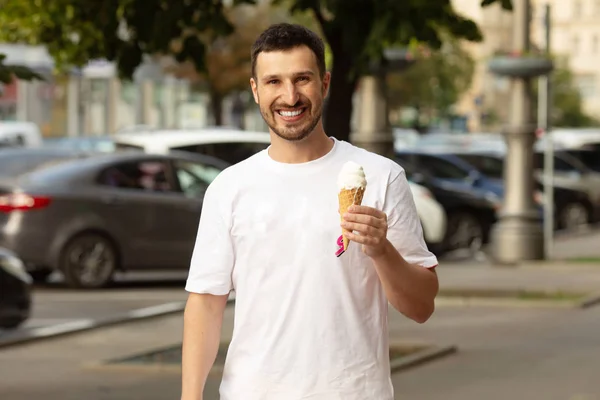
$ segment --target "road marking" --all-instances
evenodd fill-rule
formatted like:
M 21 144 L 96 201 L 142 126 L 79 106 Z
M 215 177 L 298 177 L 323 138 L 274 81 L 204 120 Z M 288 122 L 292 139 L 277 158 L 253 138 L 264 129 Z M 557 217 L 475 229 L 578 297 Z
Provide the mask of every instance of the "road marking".
M 46 292 L 38 292 L 34 294 L 34 298 L 42 298 L 46 301 L 61 302 L 70 302 L 93 301 L 103 300 L 103 302 L 110 301 L 159 301 L 164 300 L 171 301 L 179 298 L 183 299 L 187 298 L 187 295 L 176 292 L 172 293 L 134 293 L 130 292 L 124 293 L 113 293 L 109 292 L 89 294 L 87 293 L 75 293 L 71 294 Z
M 31 334 L 36 337 L 45 337 L 49 336 L 58 335 L 62 333 L 70 332 L 80 330 L 89 329 L 95 325 L 95 321 L 91 319 L 82 319 L 69 322 L 51 326 L 43 327 L 36 328 L 31 330 Z

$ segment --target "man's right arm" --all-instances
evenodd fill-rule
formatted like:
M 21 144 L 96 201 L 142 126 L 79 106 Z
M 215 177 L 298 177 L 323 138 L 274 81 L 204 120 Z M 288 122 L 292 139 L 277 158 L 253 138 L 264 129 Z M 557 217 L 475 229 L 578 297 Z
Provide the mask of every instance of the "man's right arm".
M 218 295 L 190 293 L 186 305 L 184 313 L 184 326 L 182 356 L 182 400 L 202 400 L 204 387 L 209 373 L 215 361 L 219 346 L 224 311 L 227 303 L 228 295 Z

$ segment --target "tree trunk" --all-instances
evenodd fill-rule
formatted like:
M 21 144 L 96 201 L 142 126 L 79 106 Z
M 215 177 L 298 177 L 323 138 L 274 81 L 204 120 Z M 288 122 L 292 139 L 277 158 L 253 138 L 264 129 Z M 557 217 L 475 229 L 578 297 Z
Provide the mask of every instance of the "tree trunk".
M 353 64 L 351 60 L 344 54 L 343 50 L 338 50 L 332 47 L 332 51 L 334 56 L 334 63 L 332 71 L 331 84 L 328 98 L 326 104 L 324 114 L 324 124 L 325 130 L 329 136 L 333 136 L 339 140 L 349 141 L 351 129 L 351 120 L 353 108 L 353 97 L 357 80 L 349 77 L 350 69 Z
M 214 126 L 222 126 L 223 122 L 223 97 L 218 93 L 214 91 L 210 91 L 210 98 L 211 108 L 214 119 Z

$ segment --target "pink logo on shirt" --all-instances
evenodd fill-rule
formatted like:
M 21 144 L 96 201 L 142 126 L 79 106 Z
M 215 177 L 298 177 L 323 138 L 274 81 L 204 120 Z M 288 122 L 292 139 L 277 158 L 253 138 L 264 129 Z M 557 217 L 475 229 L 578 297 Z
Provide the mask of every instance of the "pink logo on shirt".
M 335 254 L 336 256 L 337 257 L 338 257 L 345 252 L 344 248 L 343 239 L 343 235 L 341 235 L 337 240 L 338 249 Z

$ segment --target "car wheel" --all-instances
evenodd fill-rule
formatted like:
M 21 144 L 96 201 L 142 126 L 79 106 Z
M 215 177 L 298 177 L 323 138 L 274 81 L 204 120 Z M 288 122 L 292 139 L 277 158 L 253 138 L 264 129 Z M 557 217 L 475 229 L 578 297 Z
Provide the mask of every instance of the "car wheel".
M 456 250 L 461 250 L 466 249 L 474 256 L 482 250 L 484 243 L 485 234 L 483 225 L 475 215 L 468 212 L 458 211 L 460 212 L 452 213 L 448 216 L 448 229 L 446 235 L 446 248 L 451 251 Z
M 89 233 L 77 236 L 70 241 L 62 252 L 60 266 L 65 278 L 67 285 L 74 288 L 98 288 L 106 286 L 112 279 L 115 270 L 117 265 L 118 255 L 115 245 L 108 239 L 101 235 Z
M 590 213 L 588 209 L 584 204 L 580 203 L 569 203 L 560 211 L 559 218 L 559 227 L 566 230 L 576 230 L 586 226 L 590 221 Z

